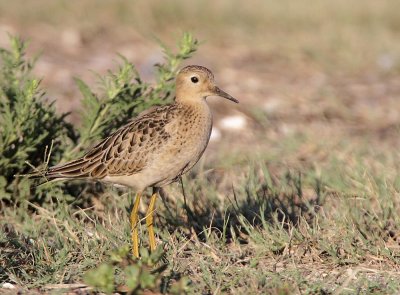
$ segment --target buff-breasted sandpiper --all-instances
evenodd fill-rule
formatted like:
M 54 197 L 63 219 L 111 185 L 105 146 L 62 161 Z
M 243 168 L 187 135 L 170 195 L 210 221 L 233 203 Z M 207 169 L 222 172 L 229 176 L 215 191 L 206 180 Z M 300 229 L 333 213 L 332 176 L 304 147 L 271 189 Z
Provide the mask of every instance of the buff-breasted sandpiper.
M 152 187 L 153 191 L 146 216 L 146 224 L 148 228 L 150 249 L 154 251 L 156 247 L 153 225 L 153 216 L 155 203 L 159 188 L 175 181 L 192 168 L 198 161 L 207 147 L 212 129 L 212 114 L 206 101 L 207 96 L 217 96 L 226 98 L 237 103 L 237 100 L 216 86 L 212 72 L 203 66 L 190 65 L 180 70 L 176 79 L 176 94 L 175 101 L 171 104 L 158 107 L 144 113 L 103 140 L 91 149 L 81 158 L 49 168 L 45 175 L 50 180 L 61 178 L 88 178 L 126 186 L 133 189 L 137 192 L 130 216 L 133 246 L 132 251 L 134 256 L 139 257 L 138 216 L 139 202 L 143 192 L 147 187 Z

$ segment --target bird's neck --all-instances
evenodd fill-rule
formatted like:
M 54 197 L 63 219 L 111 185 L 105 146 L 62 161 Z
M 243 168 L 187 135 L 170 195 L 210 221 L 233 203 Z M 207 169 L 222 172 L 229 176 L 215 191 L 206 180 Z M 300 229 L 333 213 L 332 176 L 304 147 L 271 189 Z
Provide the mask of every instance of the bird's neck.
M 185 94 L 181 94 L 177 93 L 175 98 L 175 102 L 182 105 L 191 105 L 189 106 L 201 105 L 205 103 L 206 103 L 206 101 L 205 97 L 192 96 L 192 95 Z
M 178 108 L 178 109 L 182 109 L 181 114 L 186 117 L 193 117 L 197 119 L 204 119 L 208 120 L 211 115 L 211 111 L 207 103 L 205 98 L 198 98 L 200 99 L 192 100 L 181 100 L 177 99 L 176 98 L 175 103 Z
M 182 98 L 178 96 L 176 96 L 175 101 L 176 104 L 182 107 L 187 108 L 195 108 L 202 109 L 206 107 L 208 108 L 208 106 L 205 97 L 200 97 L 190 98 L 186 97 Z

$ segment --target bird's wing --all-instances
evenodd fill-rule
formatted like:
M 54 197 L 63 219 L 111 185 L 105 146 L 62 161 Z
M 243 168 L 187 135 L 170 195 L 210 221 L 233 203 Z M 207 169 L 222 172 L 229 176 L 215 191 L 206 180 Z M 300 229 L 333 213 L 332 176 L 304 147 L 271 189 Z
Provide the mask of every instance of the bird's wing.
M 107 176 L 130 175 L 137 173 L 144 169 L 154 153 L 170 138 L 170 134 L 167 130 L 166 126 L 172 119 L 174 111 L 174 104 L 157 108 L 151 112 L 140 116 L 135 120 L 121 128 L 89 150 L 83 157 L 58 166 L 51 167 L 46 173 L 46 177 L 50 179 L 59 178 L 84 178 L 88 177 L 97 179 L 101 179 Z

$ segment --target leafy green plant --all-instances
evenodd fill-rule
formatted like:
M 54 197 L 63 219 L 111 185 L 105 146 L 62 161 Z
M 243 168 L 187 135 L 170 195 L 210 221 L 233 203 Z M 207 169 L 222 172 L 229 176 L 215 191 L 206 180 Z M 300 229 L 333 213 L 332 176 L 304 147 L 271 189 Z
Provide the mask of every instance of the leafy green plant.
M 165 252 L 159 246 L 156 251 L 150 254 L 147 249 L 141 248 L 141 259 L 132 258 L 129 247 L 121 247 L 110 254 L 110 262 L 101 264 L 96 268 L 89 271 L 85 274 L 85 280 L 88 285 L 92 286 L 96 289 L 107 293 L 111 293 L 115 291 L 123 292 L 127 292 L 135 294 L 139 291 L 144 289 L 154 291 L 167 291 L 162 289 L 162 282 L 163 274 L 167 269 L 168 265 L 162 261 Z M 189 290 L 189 280 L 184 277 L 178 280 L 171 286 L 166 287 L 171 294 L 186 294 Z
M 11 46 L 9 50 L 0 48 L 1 67 L 0 72 L 0 152 L 2 156 L 0 160 L 0 200 L 32 199 L 33 197 L 29 189 L 30 183 L 21 178 L 15 178 L 14 175 L 28 172 L 31 168 L 26 165 L 27 159 L 34 166 L 40 165 L 43 161 L 43 155 L 47 146 L 53 145 L 53 155 L 51 163 L 58 161 L 65 150 L 65 145 L 60 143 L 67 141 L 74 141 L 75 136 L 71 126 L 64 121 L 66 114 L 57 114 L 53 104 L 45 100 L 45 93 L 40 87 L 40 80 L 34 77 L 31 73 L 37 59 L 28 59 L 25 55 L 27 44 L 17 37 L 10 37 Z

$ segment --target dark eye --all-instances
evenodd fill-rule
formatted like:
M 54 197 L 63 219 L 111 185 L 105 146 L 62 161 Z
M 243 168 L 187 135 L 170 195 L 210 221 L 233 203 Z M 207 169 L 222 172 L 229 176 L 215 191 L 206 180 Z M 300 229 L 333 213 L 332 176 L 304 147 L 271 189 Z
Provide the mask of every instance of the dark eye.
M 191 81 L 194 83 L 196 83 L 200 80 L 196 77 L 191 77 Z

